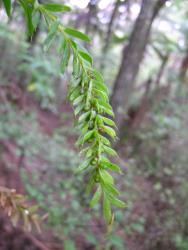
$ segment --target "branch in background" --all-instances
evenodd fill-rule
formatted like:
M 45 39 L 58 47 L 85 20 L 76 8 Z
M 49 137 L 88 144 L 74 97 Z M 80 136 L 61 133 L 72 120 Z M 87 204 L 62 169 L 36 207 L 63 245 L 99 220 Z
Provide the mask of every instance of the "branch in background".
M 90 0 L 88 4 L 88 11 L 86 21 L 85 33 L 88 34 L 89 34 L 90 29 L 91 27 L 91 23 L 92 17 L 96 15 L 96 9 L 97 11 L 96 5 L 98 0 Z
M 149 98 L 150 92 L 151 92 L 151 88 L 153 81 L 151 77 L 149 77 L 147 81 L 144 83 L 145 89 L 145 91 L 142 97 L 141 96 L 141 101 L 140 101 L 138 106 L 134 107 L 135 108 L 130 107 L 128 111 L 129 119 L 128 124 L 129 122 L 128 127 L 130 134 L 133 134 L 139 127 L 142 123 L 144 119 L 145 115 L 148 111 L 150 109 L 151 105 Z
M 142 3 L 141 9 L 130 37 L 129 44 L 124 46 L 122 60 L 119 72 L 115 81 L 111 99 L 112 104 L 116 117 L 116 119 L 120 133 L 121 135 L 121 129 L 124 125 L 124 120 L 125 112 L 128 107 L 128 102 L 134 87 L 135 80 L 138 73 L 140 64 L 142 60 L 149 37 L 151 30 L 152 24 L 155 18 L 166 1 L 156 0 L 151 1 L 149 0 L 143 0 Z
M 170 55 L 170 54 L 168 51 L 166 55 L 162 55 L 160 51 L 158 50 L 156 50 L 156 51 L 161 59 L 161 64 L 157 73 L 156 78 L 154 82 L 150 76 L 149 78 L 144 85 L 145 87 L 145 91 L 137 108 L 135 111 L 134 116 L 130 121 L 129 124 L 129 129 L 131 130 L 131 134 L 139 128 L 139 127 L 142 123 L 147 113 L 151 110 L 152 106 L 156 104 L 158 102 L 160 93 L 164 90 L 164 88 L 160 88 L 160 85 L 161 79 L 164 73 L 165 68 L 168 62 Z M 155 83 L 153 91 L 152 89 L 151 91 L 152 83 Z M 154 95 L 155 98 L 153 98 Z M 152 94 L 152 98 L 151 97 Z
M 185 55 L 181 63 L 180 69 L 179 72 L 179 77 L 184 83 L 186 75 L 188 67 L 188 47 L 185 54 Z
M 164 56 L 163 56 L 162 60 L 161 65 L 160 67 L 157 75 L 155 85 L 156 83 L 156 88 L 159 88 L 162 76 L 163 76 L 164 71 L 169 59 L 170 55 L 170 53 L 168 53 Z
M 112 13 L 107 29 L 107 32 L 105 37 L 104 44 L 102 51 L 103 59 L 102 57 L 101 64 L 101 70 L 102 72 L 105 66 L 106 53 L 109 47 L 110 40 L 112 33 L 113 24 L 115 20 L 116 15 L 121 2 L 120 0 L 116 0 L 115 4 L 114 2 L 114 7 Z

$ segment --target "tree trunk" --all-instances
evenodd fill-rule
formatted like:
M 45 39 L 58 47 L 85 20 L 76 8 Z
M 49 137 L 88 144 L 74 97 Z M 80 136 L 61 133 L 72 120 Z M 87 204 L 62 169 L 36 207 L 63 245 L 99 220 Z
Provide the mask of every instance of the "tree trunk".
M 149 110 L 150 112 L 152 105 L 156 104 L 155 103 L 152 96 L 152 99 L 151 96 L 151 88 L 152 82 L 153 82 L 151 77 L 150 76 L 146 83 L 146 87 L 145 92 L 135 113 L 130 125 L 129 124 L 129 129 L 131 132 L 132 133 L 138 129 L 144 120 L 145 117 Z M 156 78 L 154 81 L 155 87 L 154 85 L 154 90 L 152 90 L 153 94 L 153 96 L 159 96 L 161 91 L 161 85 L 160 87 L 161 79 L 162 77 L 167 63 L 169 58 L 169 54 L 168 52 L 165 56 L 161 55 L 161 59 L 162 61 L 156 76 Z
M 142 123 L 145 117 L 145 115 L 151 106 L 151 99 L 150 101 L 149 96 L 151 91 L 152 79 L 150 76 L 145 85 L 146 85 L 145 92 L 140 102 L 138 107 L 136 109 L 134 115 L 135 116 L 131 118 L 129 122 L 129 128 L 128 128 L 131 133 L 133 133 Z
M 161 65 L 158 72 L 156 79 L 156 88 L 159 88 L 160 86 L 161 79 L 163 75 L 164 71 L 169 59 L 170 53 L 168 53 L 164 56 L 162 56 L 164 57 L 160 59 L 162 59 Z
M 87 16 L 86 21 L 85 33 L 88 34 L 89 34 L 91 26 L 91 22 L 94 15 L 95 17 L 97 10 L 96 8 L 97 0 L 90 0 L 90 2 L 88 4 L 88 12 Z
M 156 47 L 154 45 L 153 48 L 156 53 L 160 59 L 161 60 L 161 64 L 159 69 L 157 73 L 155 84 L 156 86 L 156 91 L 160 86 L 160 84 L 162 76 L 163 76 L 166 65 L 168 62 L 170 56 L 170 52 L 168 50 L 165 54 L 160 51 L 162 50 Z
M 88 4 L 88 11 L 85 22 L 85 32 L 87 35 L 91 34 L 91 29 L 93 28 L 92 26 L 92 22 L 93 16 L 94 18 L 97 14 L 97 4 L 98 0 L 90 0 Z M 84 46 L 89 52 L 90 48 L 91 44 L 90 44 L 86 42 L 85 41 Z
M 185 80 L 188 67 L 188 47 L 185 54 L 185 55 L 181 63 L 179 77 L 182 82 L 186 81 Z
M 118 10 L 118 8 L 121 2 L 120 0 L 116 0 L 116 2 L 114 4 L 114 9 L 113 9 L 111 17 L 107 28 L 107 32 L 105 37 L 104 44 L 102 51 L 103 59 L 102 57 L 101 66 L 101 71 L 103 71 L 105 65 L 106 53 L 109 47 L 110 38 L 111 38 L 113 24 L 116 16 L 116 14 Z
M 150 34 L 151 28 L 153 21 L 157 15 L 162 6 L 165 4 L 166 0 L 143 0 L 142 2 L 141 9 L 132 32 L 130 39 L 129 44 L 124 47 L 122 60 L 119 72 L 117 76 L 112 94 L 111 101 L 116 117 L 117 125 L 120 131 L 123 125 L 125 113 L 129 99 L 131 93 L 133 89 L 135 80 L 139 70 L 139 66 L 142 60 L 144 53 L 148 40 Z

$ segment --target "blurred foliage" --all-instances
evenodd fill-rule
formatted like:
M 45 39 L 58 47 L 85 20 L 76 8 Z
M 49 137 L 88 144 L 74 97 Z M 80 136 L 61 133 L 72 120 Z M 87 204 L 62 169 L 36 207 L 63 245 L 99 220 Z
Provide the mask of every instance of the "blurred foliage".
M 25 42 L 23 38 L 19 39 L 19 44 L 18 42 L 18 38 L 16 33 L 12 31 L 9 27 L 1 24 L 0 31 L 0 35 L 2 39 L 0 49 L 3 53 L 2 56 L 5 55 L 0 67 L 0 72 L 2 79 L 1 84 L 6 81 L 6 77 L 14 77 L 10 79 L 10 83 L 13 81 L 19 82 L 20 85 L 25 88 L 30 92 L 34 93 L 43 108 L 52 109 L 50 110 L 55 111 L 56 97 L 56 93 L 60 80 L 59 67 L 56 59 L 51 55 L 49 56 L 44 54 L 42 47 L 37 47 L 35 52 L 34 50 L 32 54 L 28 53 L 30 46 Z M 9 66 L 7 69 L 7 64 Z M 14 58 L 14 60 L 11 59 Z
M 52 108 L 52 111 L 54 105 L 56 96 L 55 93 L 55 85 L 57 81 L 59 81 L 58 77 L 59 73 L 58 66 L 56 62 L 51 58 L 47 58 L 41 50 L 39 50 L 33 55 L 24 55 L 23 60 L 24 58 L 24 63 L 21 64 L 19 68 L 22 72 L 32 72 L 32 74 L 27 84 L 27 90 L 34 93 L 40 102 L 42 107 L 45 108 Z
M 28 46 L 28 45 L 24 40 L 21 34 L 19 34 L 21 36 L 18 43 L 18 36 L 19 35 L 14 32 L 7 26 L 2 23 L 0 25 L 0 53 L 4 60 L 1 60 L 0 68 L 1 84 L 0 82 L 1 86 L 7 79 L 7 77 L 9 81 L 18 80 L 19 78 L 19 73 L 18 75 L 19 70 L 19 66 L 22 61 L 22 58 L 24 54 L 25 56 Z M 10 78 L 15 77 L 12 79 Z M 9 67 L 6 66 L 8 65 Z
M 131 156 L 134 157 L 135 163 L 133 163 L 140 167 L 136 171 L 135 175 L 141 176 L 145 182 L 149 184 L 150 188 L 147 199 L 152 199 L 150 200 L 154 205 L 153 215 L 145 214 L 144 216 L 148 221 L 147 217 L 151 216 L 152 224 L 148 225 L 148 230 L 140 228 L 140 233 L 145 232 L 149 239 L 150 230 L 154 228 L 158 229 L 163 235 L 164 239 L 159 239 L 156 237 L 152 244 L 157 248 L 157 244 L 167 244 L 168 241 L 173 245 L 174 241 L 178 249 L 187 249 L 187 242 L 183 235 L 187 233 L 186 225 L 187 223 L 187 214 L 186 210 L 188 205 L 186 201 L 187 191 L 187 186 L 186 182 L 187 176 L 187 167 L 188 158 L 186 153 L 187 137 L 187 119 L 184 115 L 188 107 L 188 103 L 184 102 L 181 106 L 177 105 L 177 100 L 182 100 L 184 96 L 178 96 L 170 99 L 165 97 L 158 103 L 153 106 L 147 114 L 147 116 L 139 129 L 134 134 L 132 138 L 132 143 L 130 151 Z

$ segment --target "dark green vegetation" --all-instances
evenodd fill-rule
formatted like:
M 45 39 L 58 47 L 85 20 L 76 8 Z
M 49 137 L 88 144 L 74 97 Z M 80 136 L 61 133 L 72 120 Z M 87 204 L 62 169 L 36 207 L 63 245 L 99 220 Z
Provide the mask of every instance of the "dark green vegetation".
M 104 1 L 90 1 L 86 9 L 80 9 L 72 5 L 72 1 L 66 0 L 65 5 L 49 4 L 44 1 L 39 1 L 41 5 L 35 6 L 42 14 L 36 11 L 30 13 L 27 8 L 24 16 L 25 4 L 30 1 L 19 1 L 23 9 L 16 3 L 12 5 L 12 14 L 9 21 L 2 10 L 0 14 L 0 104 L 0 186 L 16 189 L 18 193 L 27 194 L 31 205 L 38 204 L 38 215 L 45 218 L 41 223 L 43 241 L 52 249 L 58 248 L 67 250 L 82 249 L 169 250 L 188 250 L 187 222 L 188 218 L 187 190 L 187 165 L 188 161 L 187 150 L 188 141 L 187 132 L 188 121 L 187 76 L 188 59 L 187 50 L 187 29 L 188 9 L 186 1 L 145 0 L 133 1 Z M 121 198 L 127 204 L 127 208 L 115 208 L 115 218 L 113 227 L 109 227 L 109 234 L 106 234 L 106 227 L 101 215 L 100 199 L 103 203 L 103 210 L 107 222 L 111 223 L 113 219 L 108 202 L 118 207 L 124 205 L 116 198 L 119 193 L 113 184 L 112 177 L 107 174 L 112 170 Z M 113 114 L 108 99 L 107 87 L 111 95 L 111 103 L 114 109 L 119 138 L 113 145 L 120 157 L 111 158 L 115 153 L 109 143 L 110 137 L 115 137 L 114 122 L 110 119 Z M 88 144 L 82 155 L 75 143 L 82 132 L 77 144 Z M 91 184 L 96 182 L 95 189 L 88 186 L 89 178 Z M 109 160 L 104 157 L 104 153 L 110 154 Z M 69 105 L 68 98 L 73 105 L 74 111 Z M 6 5 L 7 15 L 11 5 Z M 59 22 L 53 17 L 59 15 Z M 108 85 L 104 85 L 103 77 Z M 32 23 L 29 19 L 32 13 Z M 32 34 L 32 40 L 27 34 Z M 110 162 L 115 159 L 116 164 Z M 29 230 L 30 224 L 26 223 Z M 94 64 L 97 70 L 93 69 Z

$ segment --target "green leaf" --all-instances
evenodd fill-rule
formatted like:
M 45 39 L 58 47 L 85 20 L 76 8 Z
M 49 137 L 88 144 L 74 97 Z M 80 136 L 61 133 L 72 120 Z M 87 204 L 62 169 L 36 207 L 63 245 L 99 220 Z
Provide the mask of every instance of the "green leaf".
M 64 50 L 67 42 L 64 36 L 61 36 L 60 43 L 58 47 L 58 53 L 62 53 Z
M 11 0 L 3 0 L 3 2 L 7 15 L 10 16 L 11 12 Z
M 59 22 L 58 20 L 56 21 L 51 25 L 50 30 L 44 42 L 44 50 L 47 51 L 49 50 L 47 49 L 49 49 L 56 34 L 59 26 Z
M 105 220 L 108 224 L 111 222 L 112 215 L 111 210 L 110 203 L 106 195 L 104 193 L 103 202 L 103 213 Z
M 121 173 L 121 170 L 119 166 L 115 164 L 110 162 L 111 161 L 103 160 L 102 158 L 101 162 L 103 166 L 112 170 L 112 171 Z
M 81 57 L 91 65 L 92 65 L 93 61 L 91 56 L 87 53 L 83 51 L 81 51 L 79 50 L 78 52 Z
M 90 150 L 89 148 L 85 156 L 87 157 L 87 158 L 92 156 L 94 152 L 93 149 L 90 148 Z
M 105 183 L 113 184 L 114 182 L 113 178 L 107 171 L 103 169 L 99 169 L 100 176 L 101 178 L 104 182 Z
M 77 47 L 78 47 L 76 42 L 71 39 L 70 40 L 70 44 L 71 42 L 72 46 L 74 49 L 75 50 L 77 51 Z
M 112 109 L 112 108 L 110 104 L 109 103 L 102 100 L 98 100 L 99 105 L 107 109 L 113 110 Z
M 94 195 L 93 196 L 92 200 L 90 202 L 90 206 L 92 207 L 96 205 L 99 201 L 101 197 L 102 193 L 101 187 L 99 185 Z
M 101 100 L 98 100 L 98 103 L 101 110 L 105 113 L 106 113 L 111 116 L 114 117 L 114 114 L 112 109 L 109 103 L 107 103 Z
M 68 44 L 69 43 L 66 43 L 64 48 L 63 55 L 61 61 L 61 72 L 63 75 L 68 64 L 70 57 L 70 48 Z
M 104 152 L 108 154 L 113 156 L 117 156 L 117 154 L 115 150 L 105 145 L 103 145 Z
M 32 21 L 34 29 L 35 30 L 36 30 L 39 24 L 40 20 L 40 12 L 38 10 L 34 10 L 32 14 Z
M 117 165 L 113 163 L 109 163 L 108 165 L 107 163 L 107 167 L 113 171 L 115 172 L 122 173 L 121 168 Z
M 90 160 L 86 160 L 80 165 L 79 166 L 76 170 L 75 173 L 77 174 L 82 172 L 87 169 L 90 165 Z
M 77 55 L 74 55 L 73 60 L 73 75 L 74 77 L 78 77 L 80 73 L 80 68 L 81 70 L 80 64 L 78 60 Z
M 99 127 L 102 125 L 103 125 L 103 118 L 102 120 L 103 117 L 101 115 L 97 114 L 96 117 L 96 121 Z
M 74 100 L 73 105 L 73 106 L 78 105 L 81 101 L 82 103 L 82 99 L 83 100 L 85 95 L 81 95 L 79 96 Z
M 111 203 L 112 204 L 117 207 L 121 208 L 125 208 L 126 206 L 126 204 L 122 201 L 114 197 L 110 196 L 108 196 L 109 199 Z
M 87 185 L 86 188 L 86 193 L 89 194 L 94 186 L 95 184 L 95 180 L 93 174 L 94 173 L 92 173 L 89 180 Z
M 94 79 L 99 82 L 104 83 L 104 81 L 103 77 L 97 70 L 93 69 L 92 74 L 93 72 Z
M 94 134 L 94 130 L 90 130 L 92 131 L 89 131 L 85 134 L 83 138 L 82 143 L 84 143 L 90 139 L 93 135 Z
M 86 147 L 80 151 L 80 154 L 85 154 L 89 151 L 91 150 L 90 144 L 88 147 Z
M 84 120 L 85 120 L 90 116 L 91 112 L 92 111 L 87 111 L 89 112 L 84 113 L 79 117 L 78 122 L 80 123 Z
M 104 183 L 103 186 L 104 191 L 108 194 L 113 195 L 111 196 L 115 196 L 119 195 L 119 191 L 114 187 L 114 185 L 108 183 Z
M 92 83 L 93 82 L 89 81 L 89 84 L 87 92 L 86 107 L 87 108 L 91 107 L 90 106 L 90 104 L 92 97 Z M 93 119 L 96 115 L 96 112 L 92 112 Z M 94 113 L 94 117 L 93 115 Z
M 100 138 L 103 143 L 108 146 L 112 145 L 111 144 L 109 140 L 105 137 L 101 135 L 100 134 Z
M 82 75 L 80 75 L 80 76 L 75 78 L 73 77 L 71 81 L 72 85 L 72 87 L 75 87 L 81 85 L 80 88 L 82 85 Z
M 54 12 L 67 12 L 71 11 L 71 8 L 69 6 L 61 4 L 52 3 L 49 3 L 45 4 L 41 4 L 43 8 L 44 8 L 49 11 Z
M 83 110 L 85 106 L 85 104 L 84 104 L 77 106 L 74 111 L 75 116 L 77 116 L 82 110 L 83 112 Z
M 69 99 L 72 103 L 79 95 L 80 97 L 80 87 L 77 87 L 73 89 L 73 92 L 72 90 L 69 96 Z
M 94 90 L 95 94 L 97 94 L 97 96 L 106 102 L 108 102 L 109 99 L 107 94 L 106 91 L 101 90 L 94 88 L 93 87 L 93 92 Z
M 80 146 L 81 145 L 83 140 L 83 136 L 82 135 L 80 136 L 79 137 L 76 142 L 76 146 Z
M 116 127 L 116 125 L 114 121 L 108 118 L 103 116 L 102 118 L 104 122 L 105 123 L 110 126 L 115 127 Z
M 113 113 L 112 109 L 105 108 L 103 105 L 102 108 L 103 112 L 104 112 L 109 115 L 113 117 L 114 117 L 114 113 Z
M 106 93 L 108 93 L 108 90 L 105 84 L 101 82 L 94 80 L 92 80 L 93 86 L 98 89 L 105 92 Z
M 102 128 L 101 126 L 102 130 L 113 138 L 115 138 L 116 134 L 116 132 L 114 131 L 115 130 L 110 127 L 106 126 L 102 126 Z
M 71 28 L 65 28 L 64 31 L 65 32 L 70 35 L 74 37 L 85 41 L 90 42 L 90 38 L 85 34 L 75 29 Z
M 33 5 L 28 3 L 23 0 L 19 0 L 19 2 L 21 5 L 24 11 L 24 13 L 27 25 L 28 33 L 29 36 L 32 36 L 34 31 L 34 27 L 32 21 Z

